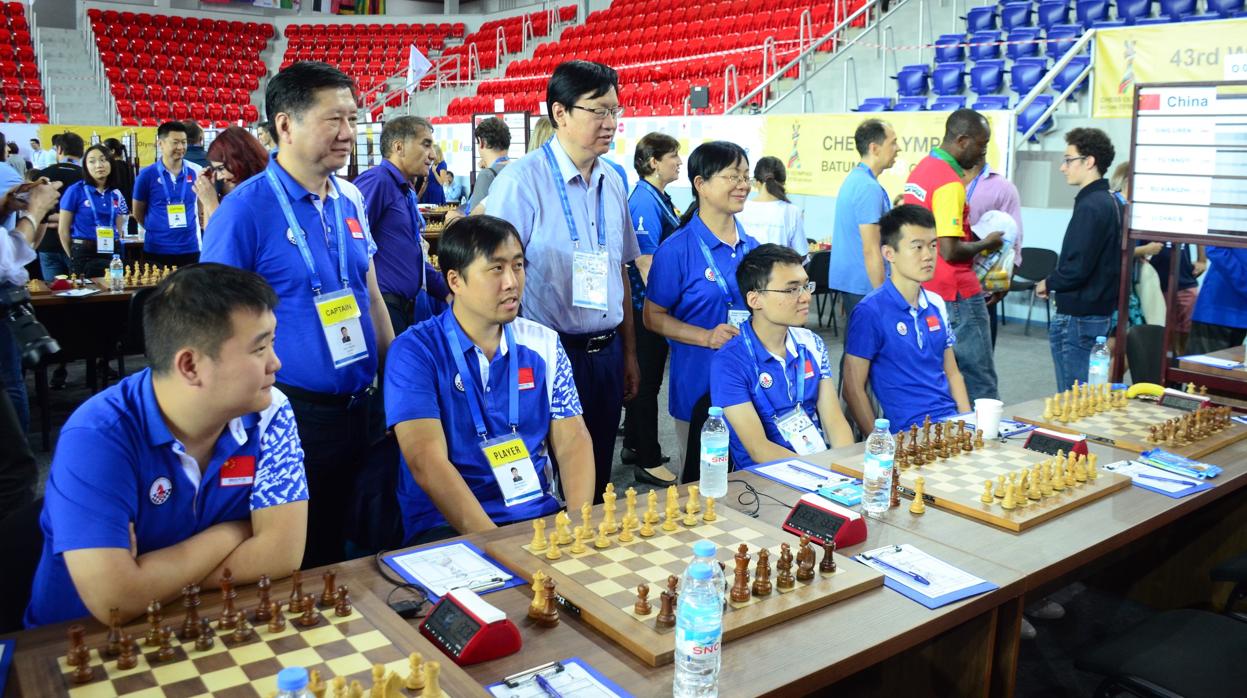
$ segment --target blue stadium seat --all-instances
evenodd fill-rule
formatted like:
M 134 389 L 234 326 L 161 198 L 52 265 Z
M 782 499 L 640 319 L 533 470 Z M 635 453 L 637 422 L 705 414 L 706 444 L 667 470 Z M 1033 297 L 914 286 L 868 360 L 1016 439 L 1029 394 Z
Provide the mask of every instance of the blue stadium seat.
M 965 17 L 967 25 L 967 30 L 970 32 L 995 30 L 997 28 L 996 17 L 996 8 L 989 6 L 969 8 Z
M 914 71 L 922 73 L 924 75 L 929 76 L 931 72 L 931 65 L 926 63 L 922 63 L 918 64 L 909 64 L 905 65 L 900 68 L 901 71 Z
M 1005 110 L 1009 109 L 1009 100 L 1007 96 L 999 95 L 985 95 L 980 97 L 973 103 L 972 108 L 979 111 L 992 110 Z
M 1116 15 L 1119 20 L 1123 20 L 1128 24 L 1133 24 L 1140 20 L 1150 16 L 1152 9 L 1152 0 L 1117 0 L 1116 5 Z
M 930 106 L 930 111 L 953 111 L 966 107 L 966 97 L 962 96 L 943 96 L 935 99 Z
M 960 34 L 945 34 L 939 36 L 935 42 L 935 63 L 965 61 L 965 50 L 963 45 L 965 42 L 965 36 Z
M 1026 95 L 1037 85 L 1047 71 L 1047 59 L 1032 59 L 1020 59 L 1014 62 L 1010 71 L 1010 89 L 1020 96 Z
M 1119 28 L 1129 26 L 1129 23 L 1123 20 L 1107 19 L 1100 19 L 1092 22 L 1091 26 L 1096 29 L 1104 29 Z
M 1160 16 L 1156 17 L 1150 17 L 1137 20 L 1134 24 L 1137 26 L 1148 26 L 1153 25 L 1168 24 L 1176 21 L 1164 16 Z
M 865 99 L 861 105 L 855 110 L 861 112 L 873 112 L 890 111 L 893 101 L 892 97 L 871 97 Z
M 1000 58 L 1001 52 L 999 43 L 1000 33 L 993 31 L 980 31 L 972 34 L 970 40 L 969 53 L 971 60 L 977 61 Z
M 923 70 L 918 70 L 911 66 L 905 66 L 895 77 L 897 84 L 897 92 L 900 97 L 913 97 L 926 95 L 928 91 L 928 78 L 925 66 Z
M 1053 103 L 1053 95 L 1038 95 L 1034 101 L 1017 115 L 1017 129 L 1019 134 L 1025 134 L 1038 120 L 1042 115 Z M 1038 142 L 1038 135 L 1053 129 L 1053 121 L 1050 116 L 1031 138 L 1031 142 Z
M 1062 24 L 1067 24 L 1069 20 L 1069 10 L 1068 3 L 1064 0 L 1040 2 L 1037 11 L 1037 25 L 1045 29 L 1048 29 L 1055 25 Z
M 1090 58 L 1086 56 L 1076 56 L 1057 73 L 1052 84 L 1054 89 L 1059 93 L 1064 92 L 1090 63 Z M 1086 90 L 1089 80 L 1085 80 L 1071 93 L 1071 97 Z
M 1000 8 L 1000 28 L 1006 31 L 1011 31 L 1017 28 L 1028 27 L 1032 26 L 1032 6 L 1029 0 L 1023 0 L 1019 2 L 1015 1 L 1005 2 Z
M 1216 13 L 1221 18 L 1229 18 L 1241 14 L 1244 9 L 1244 0 L 1207 0 L 1207 10 L 1211 13 Z
M 1076 21 L 1085 28 L 1090 28 L 1095 21 L 1108 19 L 1109 0 L 1077 0 L 1076 7 Z
M 1076 42 L 1082 33 L 1082 28 L 1076 25 L 1055 25 L 1047 31 L 1047 55 L 1055 59 L 1064 55 Z
M 927 101 L 925 97 L 903 97 L 898 99 L 896 103 L 893 107 L 893 111 L 922 111 L 927 110 Z
M 1160 7 L 1159 16 L 1163 17 L 1167 17 L 1174 21 L 1196 14 L 1196 4 L 1195 0 L 1160 0 Z
M 951 96 L 963 94 L 965 87 L 965 64 L 961 62 L 938 63 L 931 75 L 931 86 L 934 93 L 940 96 Z
M 1041 30 L 1034 28 L 1019 28 L 1009 32 L 1007 39 L 1010 42 L 1007 47 L 1007 54 L 1010 59 L 1016 59 L 1038 55 L 1040 46 L 1039 42 Z
M 977 63 L 971 68 L 970 75 L 971 88 L 976 95 L 986 95 L 998 93 L 1003 83 L 1004 60 L 988 60 Z

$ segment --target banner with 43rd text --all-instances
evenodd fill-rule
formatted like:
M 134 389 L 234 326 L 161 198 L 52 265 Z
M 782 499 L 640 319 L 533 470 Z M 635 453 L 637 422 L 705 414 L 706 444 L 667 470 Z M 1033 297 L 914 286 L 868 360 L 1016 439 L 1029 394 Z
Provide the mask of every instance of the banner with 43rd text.
M 1228 20 L 1188 22 L 1099 30 L 1095 39 L 1095 66 L 1093 116 L 1097 118 L 1131 118 L 1135 84 L 1204 81 L 1245 80 L 1247 76 L 1242 67 L 1247 48 L 1247 19 Z

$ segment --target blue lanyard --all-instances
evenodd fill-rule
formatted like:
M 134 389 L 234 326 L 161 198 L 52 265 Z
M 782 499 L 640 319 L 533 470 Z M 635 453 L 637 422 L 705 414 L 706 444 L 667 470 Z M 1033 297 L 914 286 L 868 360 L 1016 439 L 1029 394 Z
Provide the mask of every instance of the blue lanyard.
M 679 219 L 675 215 L 669 204 L 660 195 L 656 188 L 646 180 L 642 179 L 641 183 L 645 185 L 645 189 L 658 205 L 658 207 L 663 215 L 664 222 L 677 228 Z
M 572 242 L 578 248 L 579 234 L 571 208 L 566 187 L 566 182 L 561 178 L 561 173 L 549 142 L 542 147 L 554 181 L 555 189 L 559 192 L 561 204 Z M 599 249 L 604 249 L 606 245 L 606 237 L 604 221 L 604 198 L 602 188 L 599 184 L 597 207 L 597 236 Z
M 451 313 L 444 313 L 443 329 L 448 341 L 455 364 L 464 388 L 464 392 L 477 434 L 483 441 L 489 435 L 482 412 L 484 397 L 478 394 L 475 384 L 468 372 L 463 351 L 456 328 L 447 324 L 457 322 Z M 518 389 L 519 379 L 518 375 L 519 361 L 511 324 L 506 324 L 504 328 L 504 336 L 508 349 L 508 421 L 513 433 L 518 430 Z M 477 397 L 482 404 L 478 405 Z
M 797 346 L 796 393 L 795 401 L 797 406 L 803 408 L 805 396 L 804 389 L 806 354 L 805 347 L 794 340 L 794 344 Z M 759 374 L 758 360 L 750 336 L 752 328 L 747 329 L 742 328 L 741 335 L 744 339 L 747 350 L 753 362 L 755 374 Z M 771 410 L 771 419 L 775 418 L 777 414 L 773 404 L 762 389 L 759 375 L 758 380 L 755 384 L 755 392 L 766 401 Z M 781 363 L 790 399 L 794 399 L 791 390 L 792 385 L 787 378 L 786 361 Z
M 105 191 L 102 197 L 107 200 L 109 204 L 108 212 L 103 222 L 100 219 L 100 212 L 99 208 L 95 207 L 92 199 L 93 193 L 93 188 L 89 187 L 84 184 L 85 200 L 87 207 L 92 209 L 97 227 L 104 227 L 115 228 L 115 219 L 116 201 L 113 195 L 113 191 Z
M 421 235 L 422 235 L 426 225 L 425 219 L 419 209 L 419 203 L 418 196 L 409 187 L 406 191 L 406 197 L 408 202 L 414 230 L 418 242 Z
M 714 275 L 714 280 L 721 291 L 729 308 L 734 306 L 733 298 L 728 288 L 725 280 L 718 268 L 708 247 L 702 238 L 698 231 L 691 231 L 695 237 L 705 260 Z M 742 227 L 737 221 L 736 223 L 738 242 L 743 238 L 742 231 Z
M 170 197 L 169 187 L 165 179 L 165 173 L 169 172 L 165 167 L 160 159 L 156 161 L 158 177 L 166 198 L 166 206 L 177 203 L 180 204 L 184 203 L 187 183 L 187 167 L 184 162 L 182 170 L 179 174 L 178 179 L 175 183 L 177 187 L 177 196 L 176 200 Z M 169 173 L 171 178 L 173 173 Z
M 306 235 L 295 217 L 285 191 L 271 168 L 265 170 L 266 177 L 282 210 L 295 242 L 309 272 L 314 295 L 320 296 L 323 285 L 306 240 Z M 338 197 L 331 197 L 337 224 L 337 244 L 340 279 L 343 289 L 350 288 L 347 263 L 349 251 L 346 245 L 346 227 L 339 203 L 342 194 L 331 176 L 330 181 Z

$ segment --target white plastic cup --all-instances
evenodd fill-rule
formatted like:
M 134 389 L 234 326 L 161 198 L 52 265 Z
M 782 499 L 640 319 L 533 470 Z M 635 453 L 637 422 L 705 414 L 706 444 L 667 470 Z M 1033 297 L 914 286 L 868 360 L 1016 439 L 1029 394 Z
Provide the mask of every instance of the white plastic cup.
M 976 428 L 982 431 L 984 440 L 998 438 L 1003 409 L 1003 402 L 999 400 L 984 398 L 974 400 L 974 407 Z

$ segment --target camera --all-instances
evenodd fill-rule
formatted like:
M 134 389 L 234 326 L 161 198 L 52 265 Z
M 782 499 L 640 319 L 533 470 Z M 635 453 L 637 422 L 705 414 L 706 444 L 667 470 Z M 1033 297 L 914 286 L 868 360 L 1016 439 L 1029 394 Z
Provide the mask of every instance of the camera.
M 46 329 L 36 318 L 30 302 L 31 297 L 25 287 L 14 286 L 0 289 L 0 322 L 6 322 L 21 353 L 23 365 L 29 368 L 35 367 L 42 359 L 59 351 L 59 344 L 48 333 Z

